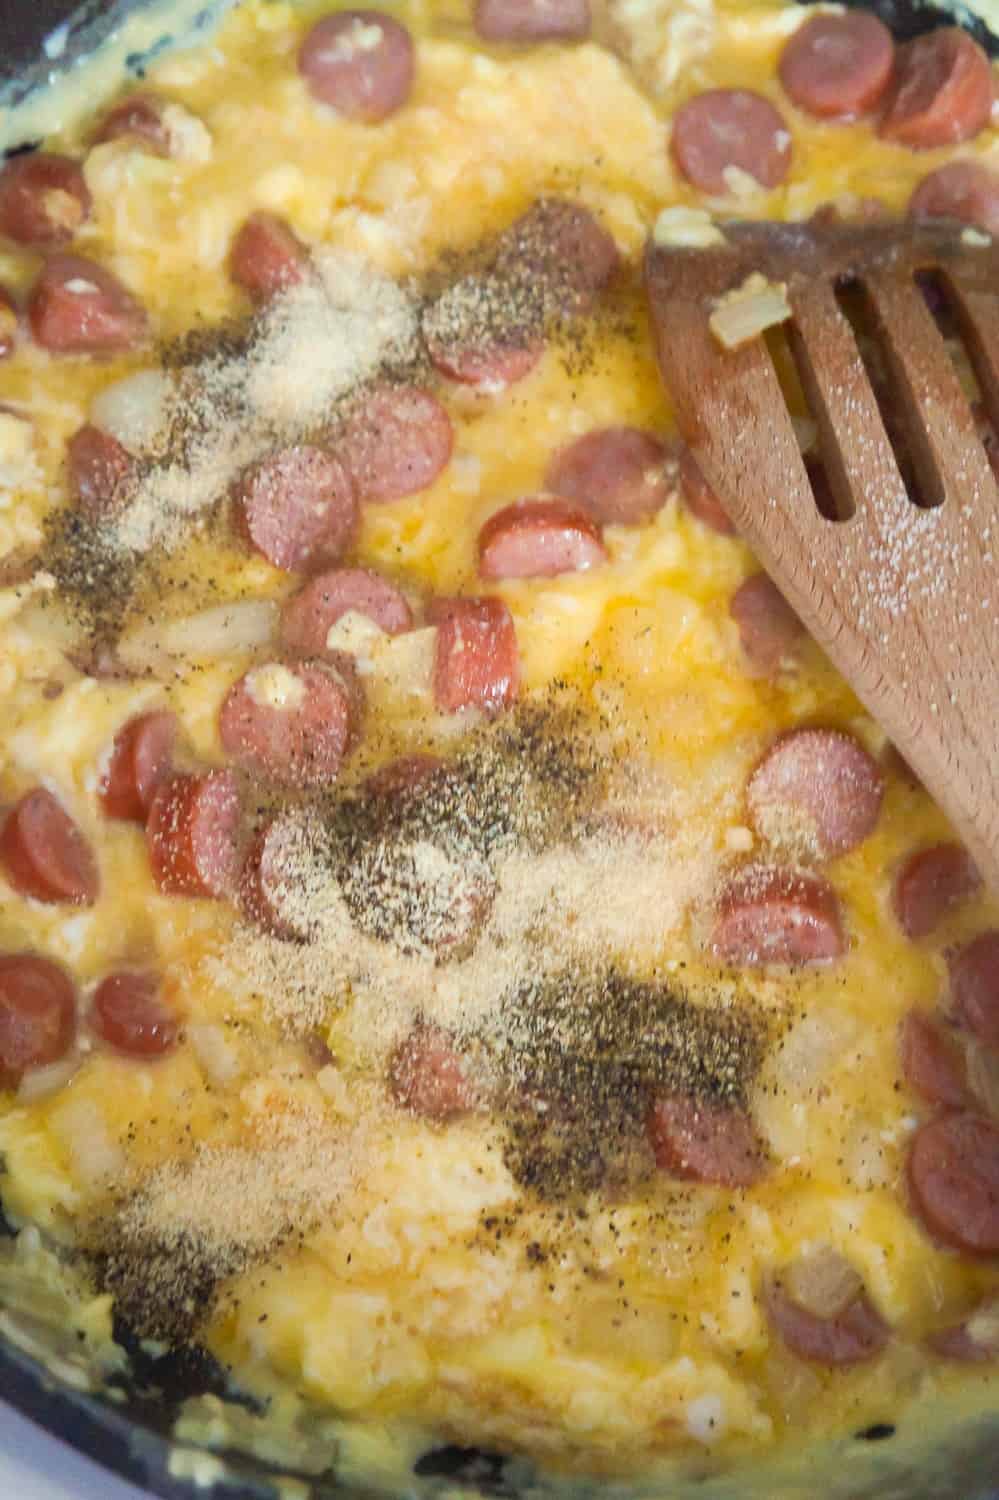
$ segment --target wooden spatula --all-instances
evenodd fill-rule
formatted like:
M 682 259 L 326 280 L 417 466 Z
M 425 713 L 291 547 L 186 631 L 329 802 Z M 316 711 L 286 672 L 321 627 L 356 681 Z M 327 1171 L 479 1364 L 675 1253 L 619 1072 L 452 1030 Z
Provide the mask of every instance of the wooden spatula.
M 724 241 L 701 249 L 651 244 L 646 261 L 647 286 L 662 377 L 674 401 L 679 428 L 738 529 L 818 641 L 953 821 L 991 889 L 999 894 L 999 493 L 973 412 L 924 288 L 930 285 L 963 341 L 987 414 L 999 431 L 999 250 L 987 237 L 954 225 L 823 226 L 734 223 L 721 226 Z M 773 295 L 782 284 L 791 313 L 781 332 L 817 431 L 818 468 L 806 464 L 767 339 L 758 334 L 732 348 L 724 346 L 735 303 L 751 315 L 754 296 Z M 719 323 L 719 298 L 738 294 Z M 769 285 L 761 295 L 753 272 Z

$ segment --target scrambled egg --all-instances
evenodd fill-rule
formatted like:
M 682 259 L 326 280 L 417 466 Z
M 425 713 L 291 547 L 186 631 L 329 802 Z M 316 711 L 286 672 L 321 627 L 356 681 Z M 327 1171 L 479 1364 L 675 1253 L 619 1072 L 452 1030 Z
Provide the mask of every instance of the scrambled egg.
M 593 1208 L 585 1230 L 593 1275 L 580 1277 L 577 1245 L 531 1265 L 520 1236 L 483 1244 L 482 1216 L 504 1214 L 519 1190 L 476 1119 L 442 1128 L 399 1116 L 330 1222 L 298 1248 L 236 1277 L 206 1338 L 240 1385 L 270 1392 L 283 1382 L 373 1432 L 414 1430 L 529 1454 L 560 1468 L 612 1473 L 641 1471 L 677 1451 L 756 1452 L 778 1442 L 890 1420 L 905 1398 L 962 1380 L 987 1390 L 988 1374 L 933 1368 L 916 1350 L 920 1333 L 989 1285 L 989 1273 L 931 1245 L 898 1190 L 900 1162 L 920 1109 L 899 1078 L 894 1035 L 901 1015 L 939 992 L 945 947 L 997 919 L 985 896 L 966 903 L 929 946 L 905 939 L 888 909 L 888 874 L 902 853 L 949 833 L 926 795 L 894 775 L 875 834 L 833 867 L 851 942 L 840 964 L 798 976 L 752 975 L 745 982 L 775 1009 L 792 988 L 802 1062 L 789 1043 L 767 1066 L 798 1071 L 795 1090 L 760 1088 L 755 1115 L 784 1169 L 746 1196 L 692 1189 L 671 1220 L 647 1212 L 661 1186 L 633 1204 Z M 293 62 L 312 12 L 277 1 L 233 11 L 213 41 L 156 63 L 147 80 L 203 121 L 209 143 L 166 161 L 113 141 L 85 155 L 94 212 L 76 242 L 138 292 L 163 340 L 246 312 L 225 266 L 234 232 L 256 208 L 283 214 L 303 239 L 352 249 L 391 276 L 406 275 L 506 224 L 540 193 L 565 192 L 596 210 L 626 256 L 637 257 L 662 207 L 704 201 L 676 176 L 666 148 L 672 109 L 708 86 L 753 86 L 781 105 L 794 141 L 786 185 L 708 204 L 720 214 L 799 219 L 836 197 L 875 197 L 898 211 L 918 179 L 953 152 L 914 153 L 878 140 L 867 123 L 828 126 L 805 118 L 782 97 L 775 70 L 781 46 L 805 14 L 797 7 L 733 0 L 672 6 L 630 0 L 609 6 L 622 55 L 600 44 L 489 50 L 473 38 L 462 4 L 409 0 L 397 12 L 418 37 L 418 76 L 410 105 L 378 127 L 353 124 L 315 104 Z M 7 1096 L 0 1121 L 6 1211 L 69 1247 L 77 1220 L 118 1172 L 155 1166 L 172 1153 L 178 1113 L 194 1139 L 249 1140 L 270 1110 L 351 1108 L 297 1068 L 297 1046 L 274 1035 L 266 1071 L 235 1023 L 250 1008 L 198 963 L 233 920 L 223 905 L 177 900 L 154 889 L 140 830 L 103 819 L 95 796 L 101 766 L 120 724 L 151 705 L 172 707 L 195 754 L 218 762 L 217 704 L 250 659 L 238 654 L 161 683 L 67 677 L 56 614 L 9 588 L 1 593 L 2 797 L 49 783 L 100 853 L 104 895 L 93 909 L 71 914 L 1 893 L 0 949 L 34 948 L 66 963 L 84 984 L 115 963 L 154 954 L 193 1024 L 184 1046 L 154 1066 L 93 1052 L 66 1087 L 36 1101 Z M 515 619 L 527 694 L 565 678 L 650 745 L 681 781 L 719 764 L 735 789 L 774 732 L 810 720 L 844 727 L 880 755 L 884 738 L 812 645 L 798 668 L 770 682 L 747 674 L 727 601 L 755 563 L 741 542 L 709 532 L 674 500 L 647 526 L 608 531 L 609 563 L 586 574 L 499 585 Z M 456 456 L 428 493 L 365 511 L 357 555 L 365 565 L 399 567 L 427 594 L 472 590 L 476 531 L 497 505 L 538 489 L 552 450 L 593 427 L 619 422 L 668 431 L 672 423 L 642 320 L 607 335 L 597 359 L 571 374 L 550 350 L 531 375 L 498 398 L 453 404 Z M 149 358 L 57 359 L 27 345 L 0 370 L 3 403 L 34 421 L 0 418 L 0 555 L 38 545 L 42 517 L 65 499 L 62 451 L 99 391 Z M 875 1363 L 832 1374 L 794 1362 L 769 1335 L 756 1293 L 762 1271 L 823 1240 L 849 1256 L 887 1320 L 905 1331 Z M 290 581 L 258 560 L 235 554 L 212 562 L 223 594 L 284 597 Z M 9 244 L 0 249 L 0 281 L 25 289 L 38 258 Z M 745 817 L 731 806 L 703 835 L 713 848 L 740 847 Z M 999 140 L 990 128 L 961 153 L 999 164 Z M 88 121 L 48 144 L 77 153 Z M 191 606 L 181 592 L 162 600 L 164 617 L 181 617 Z M 709 969 L 694 945 L 682 954 L 694 976 Z M 51 701 L 40 689 L 52 677 L 65 685 Z

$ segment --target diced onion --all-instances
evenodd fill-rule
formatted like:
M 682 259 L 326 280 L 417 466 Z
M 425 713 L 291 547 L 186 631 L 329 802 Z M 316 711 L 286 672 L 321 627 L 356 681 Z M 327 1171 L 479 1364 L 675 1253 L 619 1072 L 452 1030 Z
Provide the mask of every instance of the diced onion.
M 92 404 L 90 413 L 92 422 L 106 431 L 133 454 L 150 447 L 164 423 L 172 387 L 169 376 L 160 370 L 146 370 L 134 374 L 107 387 L 98 394 Z
M 74 1097 L 72 1091 L 64 1103 L 59 1105 L 53 1119 L 53 1124 L 76 1173 L 86 1184 L 95 1186 L 119 1175 L 125 1167 L 125 1157 L 121 1146 L 112 1138 L 103 1114 L 95 1100 L 84 1097 Z
M 768 282 L 759 272 L 753 272 L 742 285 L 720 298 L 709 318 L 709 326 L 716 340 L 726 349 L 734 349 L 750 341 L 768 328 L 780 325 L 792 317 L 792 310 L 787 299 L 785 283 Z
M 982 1305 L 968 1320 L 967 1333 L 974 1343 L 988 1350 L 999 1352 L 999 1297 Z
M 19 1101 L 27 1103 L 58 1092 L 72 1077 L 80 1065 L 80 1058 L 74 1055 L 49 1065 L 30 1069 L 23 1075 L 17 1090 L 17 1097 Z
M 246 600 L 218 606 L 164 624 L 154 623 L 143 626 L 122 638 L 117 653 L 126 666 L 136 669 L 163 666 L 165 657 L 214 658 L 254 649 L 267 644 L 274 634 L 278 611 L 275 602 L 263 600 Z
M 703 248 L 725 244 L 725 236 L 705 210 L 683 206 L 675 206 L 662 210 L 658 216 L 653 231 L 654 245 L 664 248 Z
M 185 1030 L 195 1054 L 211 1083 L 221 1087 L 228 1084 L 238 1075 L 240 1068 L 238 1055 L 227 1039 L 224 1028 L 215 1022 L 188 1023 Z
M 829 1245 L 819 1245 L 792 1263 L 784 1274 L 784 1282 L 790 1296 L 801 1308 L 817 1317 L 826 1319 L 835 1317 L 844 1311 L 863 1289 L 863 1281 L 848 1261 Z
M 418 695 L 428 693 L 431 685 L 437 636 L 437 627 L 427 627 L 371 643 L 366 655 L 357 660 L 357 669 L 363 675 L 376 676 L 393 696 Z

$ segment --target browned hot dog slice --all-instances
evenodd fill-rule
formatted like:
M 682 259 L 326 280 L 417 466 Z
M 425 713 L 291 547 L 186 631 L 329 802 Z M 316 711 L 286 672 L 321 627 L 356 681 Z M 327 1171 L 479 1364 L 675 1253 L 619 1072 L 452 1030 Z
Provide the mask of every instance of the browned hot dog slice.
M 184 156 L 199 160 L 206 154 L 207 134 L 202 123 L 185 108 L 154 92 L 146 90 L 131 94 L 114 105 L 100 125 L 93 139 L 94 145 L 120 139 L 161 157 Z
M 543 349 L 543 339 L 533 328 L 519 327 L 509 308 L 509 296 L 498 279 L 486 276 L 465 278 L 446 291 L 425 312 L 421 326 L 431 364 L 446 378 L 488 393 L 497 393 L 526 376 L 537 364 Z
M 103 119 L 93 137 L 94 144 L 100 144 L 119 139 L 127 139 L 141 145 L 156 155 L 167 157 L 170 153 L 170 139 L 163 117 L 164 99 L 150 92 L 136 92 L 119 101 Z
M 284 219 L 270 213 L 261 211 L 253 214 L 245 221 L 235 236 L 230 253 L 229 267 L 232 280 L 258 302 L 263 302 L 295 285 L 302 283 L 309 275 L 310 265 L 308 251 Z
M 598 295 L 614 278 L 620 266 L 620 257 L 615 240 L 589 209 L 575 201 L 559 197 L 546 197 L 538 200 L 503 233 L 498 263 L 507 275 L 514 266 L 534 278 L 543 286 L 548 309 L 563 318 L 575 318 L 590 311 Z
M 993 87 L 990 63 L 983 49 L 960 27 L 940 27 L 897 48 L 895 77 L 880 128 L 881 136 L 918 150 L 955 144 L 973 137 L 989 122 L 993 100 Z
M 764 1280 L 763 1299 L 768 1318 L 788 1348 L 801 1359 L 831 1367 L 857 1364 L 875 1357 L 888 1343 L 890 1330 L 867 1296 L 862 1283 L 846 1262 L 842 1262 L 845 1269 L 840 1289 L 831 1275 L 828 1291 L 828 1311 L 820 1313 L 802 1305 L 791 1293 L 793 1267 L 769 1276 Z
M 752 966 L 773 963 L 804 963 L 835 959 L 843 953 L 844 942 L 838 902 L 830 883 L 810 872 L 766 866 L 751 866 L 737 873 L 722 893 L 711 945 L 718 956 L 730 964 Z
M 952 218 L 981 228 L 992 234 L 999 234 L 999 175 L 979 161 L 954 161 L 946 164 L 927 175 L 913 192 L 908 205 L 909 216 L 918 220 L 930 218 Z
M 251 845 L 241 874 L 239 890 L 240 905 L 245 915 L 272 936 L 285 941 L 301 941 L 308 936 L 307 924 L 295 919 L 290 899 L 293 889 L 294 831 L 288 820 L 278 817 L 268 822 L 256 835 Z
M 77 430 L 68 441 L 66 453 L 69 485 L 77 506 L 92 520 L 99 521 L 111 515 L 125 499 L 127 485 L 133 473 L 133 458 L 120 442 L 103 429 L 88 423 Z
M 65 156 L 41 152 L 30 152 L 9 159 L 0 170 L 0 233 L 21 243 L 54 248 L 70 240 L 89 216 L 91 199 L 80 164 Z
M 999 931 L 990 931 L 982 934 L 958 950 L 950 959 L 950 974 L 952 1002 L 957 1019 L 987 1046 L 999 1049 Z
M 812 839 L 826 856 L 839 855 L 857 846 L 871 833 L 878 819 L 883 798 L 883 777 L 874 759 L 853 739 L 842 732 L 824 729 L 803 729 L 781 736 L 768 750 L 753 773 L 747 787 L 747 804 L 756 829 L 777 844 Z
M 366 393 L 345 424 L 336 444 L 337 452 L 352 477 L 359 501 L 380 503 L 400 499 L 428 488 L 448 465 L 453 447 L 452 424 L 446 411 L 431 393 L 414 386 L 385 387 Z
M 366 778 L 364 785 L 367 792 L 380 797 L 403 797 L 418 793 L 432 781 L 445 764 L 440 757 L 419 752 L 399 757 L 383 766 Z
M 621 426 L 598 429 L 588 433 L 558 451 L 548 466 L 545 483 L 548 490 L 580 506 L 599 524 L 636 524 L 649 518 L 661 509 L 669 497 L 672 487 L 667 469 L 667 452 L 663 444 L 650 433 L 634 427 Z
M 236 887 L 240 868 L 239 828 L 241 812 L 237 782 L 232 772 L 226 770 L 200 774 L 177 774 L 162 782 L 153 796 L 146 825 L 147 850 L 154 880 L 161 891 L 171 894 L 218 898 L 232 894 Z
M 481 528 L 478 541 L 480 575 L 487 579 L 551 577 L 568 572 L 586 571 L 606 560 L 607 555 L 599 529 L 586 512 L 558 497 L 538 497 L 518 501 L 493 514 Z
M 127 350 L 142 340 L 147 332 L 147 316 L 141 305 L 109 270 L 81 256 L 58 254 L 48 258 L 29 295 L 28 314 L 34 338 L 42 347 L 56 353 L 109 353 Z
M 328 632 L 346 613 L 354 612 L 365 616 L 386 633 L 394 635 L 410 629 L 412 622 L 412 614 L 408 602 L 397 588 L 372 570 L 357 568 L 332 569 L 315 577 L 285 604 L 281 619 L 281 642 L 290 652 L 307 657 L 323 657 L 331 654 L 327 644 Z
M 474 706 L 493 713 L 513 702 L 518 694 L 520 674 L 518 645 L 512 617 L 503 601 L 493 598 L 458 598 L 432 601 L 427 610 L 428 621 L 437 625 L 434 672 L 434 692 L 437 706 L 447 713 Z
M 684 443 L 679 443 L 677 458 L 682 496 L 686 507 L 697 520 L 720 535 L 734 535 L 735 528 L 717 495 L 707 480 L 688 446 Z
M 101 780 L 99 793 L 104 811 L 109 818 L 145 823 L 155 790 L 170 773 L 172 756 L 177 733 L 177 722 L 174 714 L 166 711 L 152 711 L 129 720 L 115 738 L 107 768 Z
M 233 491 L 245 532 L 252 545 L 274 566 L 293 571 L 318 558 L 334 562 L 353 538 L 357 523 L 357 506 L 350 478 L 340 461 L 326 450 L 308 445 L 298 445 L 277 451 L 243 474 Z
M 927 1340 L 932 1350 L 942 1357 L 966 1363 L 985 1363 L 999 1359 L 999 1299 L 992 1297 L 982 1302 L 969 1317 L 960 1323 L 936 1332 Z
M 790 98 L 802 109 L 818 117 L 854 118 L 875 108 L 890 83 L 894 65 L 894 44 L 888 28 L 872 14 L 854 10 L 838 15 L 815 15 L 805 22 L 786 43 L 779 64 L 779 77 Z
M 299 70 L 314 97 L 331 106 L 347 118 L 374 124 L 394 113 L 406 103 L 411 92 L 415 69 L 415 57 L 412 39 L 407 29 L 382 11 L 359 8 L 328 15 L 314 25 L 306 36 L 298 55 Z
M 731 1104 L 699 1099 L 685 1093 L 671 1093 L 658 1096 L 650 1109 L 646 1123 L 648 1137 L 658 1168 L 672 1176 L 731 1187 L 747 1187 L 758 1181 L 765 1169 L 764 1155 L 750 1119 L 745 1111 Z
M 899 1059 L 904 1076 L 911 1087 L 929 1103 L 961 1109 L 968 1101 L 965 1062 L 959 1048 L 941 1024 L 922 1012 L 913 1010 L 902 1021 L 899 1031 Z
M 0 1087 L 15 1087 L 26 1070 L 60 1061 L 70 1049 L 76 1032 L 76 1003 L 73 983 L 64 970 L 52 961 L 35 954 L 0 954 Z
M 749 662 L 756 671 L 766 674 L 776 673 L 793 655 L 805 629 L 800 620 L 767 574 L 760 572 L 745 580 L 733 595 L 729 605 L 730 613 L 738 628 L 742 647 Z
M 726 168 L 736 168 L 754 178 L 764 188 L 774 188 L 784 180 L 791 162 L 791 139 L 784 120 L 775 107 L 760 94 L 744 89 L 713 89 L 697 95 L 680 108 L 674 118 L 671 145 L 673 157 L 683 176 L 703 193 L 724 194 L 731 187 L 725 176 Z
M 336 778 L 353 736 L 358 712 L 358 685 L 347 677 L 349 666 L 341 659 L 337 665 L 308 661 L 291 666 L 271 662 L 253 669 L 238 680 L 227 694 L 220 711 L 219 728 L 223 747 L 249 774 L 287 786 L 324 786 Z
M 908 1180 L 913 1207 L 925 1227 L 936 1238 L 968 1254 L 989 1256 L 999 1254 L 999 1127 L 973 1113 L 957 1112 L 943 1115 L 922 1126 L 913 1139 L 908 1160 Z
M 177 1019 L 162 997 L 162 984 L 159 976 L 151 972 L 123 970 L 109 975 L 100 983 L 94 995 L 91 1016 L 92 1028 L 114 1049 L 128 1055 L 147 1059 L 164 1055 L 176 1045 L 179 1030 Z
M 468 1112 L 477 1106 L 477 1092 L 469 1076 L 466 1063 L 450 1038 L 438 1028 L 419 1024 L 393 1052 L 389 1066 L 389 1086 L 392 1096 L 398 1104 L 427 1120 L 443 1123 Z
M 99 893 L 98 869 L 90 846 L 77 826 L 49 790 L 39 787 L 23 796 L 9 812 L 0 832 L 0 862 L 9 880 L 21 894 L 45 902 L 65 902 L 77 905 L 93 905 Z
M 19 325 L 18 312 L 13 298 L 7 289 L 0 284 L 0 360 L 8 357 L 13 351 L 17 340 Z
M 975 893 L 982 885 L 981 877 L 967 850 L 955 843 L 941 843 L 917 851 L 906 857 L 896 873 L 892 894 L 893 906 L 900 925 L 907 936 L 916 939 L 929 935 L 952 909 Z
M 589 35 L 591 22 L 589 0 L 476 0 L 474 16 L 475 29 L 484 40 L 495 42 L 528 43 L 556 40 L 568 41 L 585 39 Z

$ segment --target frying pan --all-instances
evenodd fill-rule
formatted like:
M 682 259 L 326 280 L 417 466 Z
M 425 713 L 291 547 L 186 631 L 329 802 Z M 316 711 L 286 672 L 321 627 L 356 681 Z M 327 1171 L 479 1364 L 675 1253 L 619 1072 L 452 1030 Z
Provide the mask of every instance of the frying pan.
M 888 1419 L 861 1431 L 774 1460 L 745 1462 L 720 1468 L 708 1457 L 670 1476 L 631 1482 L 556 1480 L 531 1470 L 521 1459 L 451 1446 L 429 1449 L 393 1493 L 400 1500 L 528 1500 L 741 1500 L 999 1500 L 999 1393 L 992 1411 L 982 1414 L 931 1398 L 918 1402 L 900 1427 Z M 54 1435 L 164 1500 L 358 1500 L 372 1492 L 331 1472 L 318 1477 L 289 1469 L 278 1470 L 254 1457 L 229 1451 L 190 1480 L 176 1475 L 193 1472 L 191 1451 L 180 1455 L 170 1433 L 184 1400 L 207 1393 L 235 1403 L 223 1370 L 206 1350 L 192 1345 L 156 1359 L 143 1351 L 125 1326 L 116 1325 L 116 1338 L 130 1353 L 128 1373 L 109 1377 L 105 1389 L 82 1393 L 0 1330 L 0 1396 Z M 0 0 L 0 107 L 17 103 L 56 73 L 67 71 L 157 0 L 87 0 L 75 7 L 66 0 Z M 873 0 L 868 4 L 901 40 L 958 18 L 994 56 L 999 54 L 999 40 L 981 19 L 960 6 L 948 12 L 915 0 Z M 174 39 L 167 24 L 144 49 L 128 55 L 127 66 L 136 77 Z M 218 6 L 206 0 L 193 25 L 208 27 Z M 12 1233 L 0 1214 L 0 1238 Z M 17 1320 L 17 1307 L 1 1310 Z M 35 1349 L 41 1336 L 32 1329 Z

